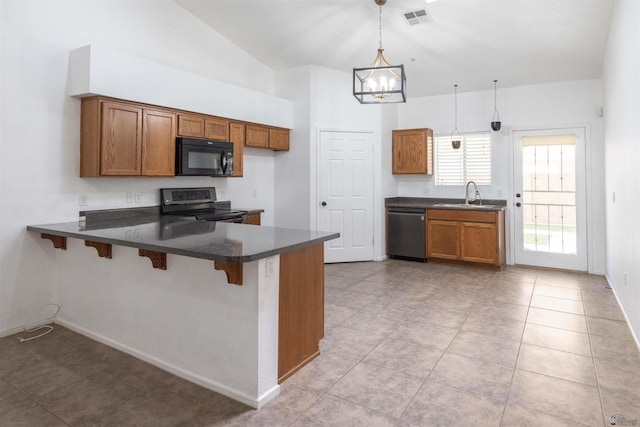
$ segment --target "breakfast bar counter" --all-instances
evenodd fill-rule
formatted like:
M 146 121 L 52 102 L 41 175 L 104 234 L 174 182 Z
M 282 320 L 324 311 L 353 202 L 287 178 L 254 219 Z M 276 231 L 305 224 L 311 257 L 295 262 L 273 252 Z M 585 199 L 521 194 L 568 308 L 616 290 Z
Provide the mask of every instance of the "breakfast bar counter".
M 42 249 L 52 254 L 56 263 L 57 301 L 62 308 L 55 322 L 126 352 L 186 379 L 258 408 L 279 393 L 279 384 L 319 354 L 319 341 L 324 335 L 324 242 L 339 237 L 338 233 L 197 220 L 187 217 L 150 216 L 27 226 L 29 231 L 42 239 Z M 149 268 L 149 257 L 154 268 Z

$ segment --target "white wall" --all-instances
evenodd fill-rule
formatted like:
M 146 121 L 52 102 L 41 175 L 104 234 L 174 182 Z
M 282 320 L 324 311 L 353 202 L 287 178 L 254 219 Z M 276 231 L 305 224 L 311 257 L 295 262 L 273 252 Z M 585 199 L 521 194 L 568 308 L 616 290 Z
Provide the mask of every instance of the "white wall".
M 636 337 L 640 337 L 640 225 L 638 218 L 640 203 L 640 99 L 640 30 L 638 26 L 640 19 L 640 3 L 634 0 L 617 0 L 615 4 L 603 71 L 605 124 L 604 128 L 606 184 L 606 244 L 607 248 L 606 275 L 618 298 Z
M 274 224 L 273 152 L 248 149 L 245 158 L 245 177 L 238 179 L 211 178 L 139 179 L 79 178 L 79 141 L 80 101 L 67 95 L 67 82 L 69 51 L 88 44 L 97 44 L 140 58 L 189 71 L 250 89 L 273 93 L 273 72 L 206 26 L 172 2 L 164 0 L 115 2 L 111 1 L 16 1 L 2 0 L 0 4 L 1 75 L 0 187 L 0 335 L 23 325 L 30 313 L 44 304 L 55 300 L 56 277 L 70 272 L 58 272 L 57 253 L 51 245 L 25 229 L 26 225 L 77 220 L 78 210 L 155 205 L 159 203 L 158 188 L 170 186 L 213 185 L 218 187 L 220 199 L 231 199 L 237 207 L 264 208 L 263 224 Z M 136 205 L 126 204 L 126 191 L 141 192 L 143 203 Z M 89 206 L 79 208 L 78 194 L 88 195 Z M 140 274 L 141 280 L 150 280 L 147 275 Z
M 512 202 L 511 190 L 512 134 L 513 130 L 584 126 L 587 130 L 587 207 L 590 261 L 589 272 L 603 274 L 605 254 L 604 219 L 604 173 L 602 131 L 602 119 L 597 116 L 597 111 L 602 105 L 601 80 L 587 80 L 510 88 L 498 90 L 498 107 L 502 124 L 501 132 L 493 132 L 492 175 L 492 186 L 479 186 L 483 198 L 507 199 L 509 207 Z M 405 129 L 426 127 L 434 129 L 434 134 L 449 135 L 453 128 L 454 104 L 452 95 L 412 99 L 398 107 L 398 129 Z M 463 132 L 489 131 L 494 109 L 494 95 L 493 90 L 478 92 L 458 92 L 458 129 Z M 394 175 L 393 179 L 399 196 L 464 198 L 464 186 L 435 186 L 433 176 Z
M 275 185 L 277 212 L 276 226 L 317 229 L 318 220 L 318 173 L 319 134 L 321 130 L 340 131 L 355 131 L 372 132 L 374 136 L 374 242 L 374 257 L 381 260 L 384 256 L 383 183 L 389 175 L 382 173 L 382 159 L 388 147 L 381 146 L 381 134 L 384 112 L 391 111 L 391 116 L 395 118 L 395 106 L 361 105 L 352 95 L 352 77 L 350 73 L 344 73 L 316 66 L 309 66 L 278 73 L 276 86 L 278 94 L 294 100 L 294 129 L 292 133 L 292 149 L 289 153 L 277 155 L 275 169 L 276 181 Z

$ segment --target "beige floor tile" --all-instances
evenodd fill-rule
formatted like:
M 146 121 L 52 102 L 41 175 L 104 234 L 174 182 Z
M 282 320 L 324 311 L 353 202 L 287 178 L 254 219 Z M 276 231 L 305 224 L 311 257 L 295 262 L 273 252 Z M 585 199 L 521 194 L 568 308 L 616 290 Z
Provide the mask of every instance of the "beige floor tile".
M 360 309 L 374 301 L 377 297 L 374 295 L 370 295 L 339 289 L 333 289 L 329 291 L 325 290 L 325 301 L 332 304 L 356 309 Z
M 519 341 L 521 340 L 525 324 L 524 322 L 503 318 L 486 316 L 476 312 L 471 314 L 464 324 L 461 329 L 465 331 L 473 332 L 514 341 Z
M 531 410 L 515 405 L 508 404 L 506 407 L 502 420 L 501 427 L 537 427 L 542 426 L 565 427 L 581 427 L 585 425 L 568 420 L 565 420 L 559 417 Z
M 475 426 L 498 426 L 503 412 L 504 402 L 489 397 L 468 392 L 430 381 L 427 381 L 421 388 L 400 419 L 416 426 L 458 426 L 462 427 Z
M 574 289 L 540 284 L 536 283 L 533 293 L 535 297 L 536 295 L 559 298 L 573 300 L 578 301 L 582 301 L 582 297 L 581 292 L 579 288 Z
M 588 316 L 621 321 L 625 321 L 625 318 L 615 298 L 609 298 L 596 301 L 591 301 L 589 300 L 584 302 L 585 312 Z
M 339 325 L 345 320 L 355 314 L 358 311 L 355 309 L 330 303 L 325 303 L 324 312 L 325 326 L 334 326 Z
M 587 333 L 587 329 L 585 316 L 532 307 L 531 306 L 527 319 L 527 323 L 535 324 L 569 330 L 583 333 Z
M 399 417 L 405 409 L 424 381 L 421 379 L 377 366 L 361 362 L 348 373 L 333 387 L 329 390 L 328 394 L 378 411 L 390 416 Z
M 401 339 L 415 342 L 419 344 L 432 346 L 437 349 L 445 350 L 450 344 L 457 333 L 458 329 L 431 324 L 420 319 L 407 319 L 404 323 L 399 326 L 397 330 L 390 334 L 388 338 L 393 339 Z
M 486 303 L 494 305 L 505 303 L 528 306 L 530 304 L 532 293 L 531 291 L 525 291 L 505 289 L 502 286 L 496 287 L 490 285 L 485 290 L 481 298 L 481 303 Z
M 410 317 L 414 319 L 419 319 L 425 322 L 436 325 L 444 326 L 452 328 L 459 328 L 463 325 L 469 314 L 467 311 L 461 311 L 444 307 L 434 304 L 429 304 L 422 308 L 415 310 Z
M 569 352 L 585 356 L 592 356 L 590 342 L 588 334 L 528 323 L 525 328 L 522 342 L 528 344 Z
M 365 357 L 364 362 L 374 365 L 380 366 L 406 374 L 425 379 L 428 377 L 431 371 L 443 354 L 443 350 L 437 348 L 429 345 L 419 344 L 415 342 L 401 339 L 386 339 Z
M 327 351 L 323 351 L 320 355 L 292 376 L 286 380 L 286 384 L 321 391 L 325 391 L 337 383 L 359 360 L 354 358 L 349 357 Z
M 568 299 L 539 295 L 535 294 L 532 298 L 530 306 L 534 307 L 564 312 L 581 315 L 584 315 L 584 307 L 582 302 Z
M 640 400 L 637 395 L 631 396 L 624 394 L 612 394 L 608 392 L 603 392 L 602 399 L 605 413 L 606 425 L 612 425 L 609 421 L 610 417 L 614 416 L 616 420 L 616 426 L 636 426 L 640 425 Z
M 361 310 L 345 320 L 341 324 L 341 326 L 361 331 L 365 333 L 368 333 L 372 332 L 378 334 L 387 335 L 397 329 L 404 320 L 392 317 L 388 317 L 384 314 Z
M 505 319 L 507 319 L 524 322 L 527 319 L 528 307 L 523 305 L 511 304 L 503 303 L 499 304 L 489 303 L 483 300 L 482 303 L 476 303 L 474 314 L 490 317 Z
M 459 354 L 501 364 L 512 367 L 515 366 L 520 344 L 521 343 L 470 332 L 460 331 L 449 347 L 448 351 Z
M 619 339 L 626 340 L 632 339 L 632 336 L 626 321 L 613 320 L 601 318 L 596 318 L 587 316 L 587 322 L 590 335 L 597 335 L 614 336 Z
M 640 402 L 640 357 L 628 359 L 626 363 L 613 363 L 607 360 L 595 359 L 597 377 L 602 393 L 610 395 L 623 395 L 635 398 Z
M 577 274 L 571 273 L 563 275 L 561 272 L 550 272 L 548 275 L 543 272 L 537 275 L 536 281 L 536 285 L 541 285 L 565 288 L 572 289 L 580 289 L 580 282 L 581 284 L 580 276 Z
M 503 365 L 478 359 L 452 353 L 445 353 L 438 363 L 429 377 L 429 381 L 440 383 L 448 386 L 489 397 L 501 401 L 505 401 L 509 388 L 514 368 Z
M 338 326 L 325 331 L 325 336 L 321 342 L 321 351 L 328 349 L 333 352 L 352 358 L 360 359 L 365 356 L 385 339 L 385 335 L 374 333 L 363 333 L 357 330 Z
M 368 408 L 331 396 L 325 395 L 312 405 L 300 416 L 295 421 L 291 426 L 294 427 L 305 427 L 309 426 L 322 427 L 348 426 L 357 427 L 368 427 L 372 426 L 383 427 L 396 427 L 397 419 Z
M 516 369 L 508 399 L 508 403 L 536 411 L 554 415 L 567 420 L 591 426 L 603 426 L 603 417 L 599 394 L 597 387 L 587 385 L 522 370 Z
M 21 426 L 28 427 L 34 426 L 41 427 L 65 427 L 69 426 L 53 414 L 31 400 L 26 400 L 7 409 L 6 411 L 0 412 L 0 425 L 5 426 L 17 427 Z
M 526 344 L 522 344 L 519 354 L 516 368 L 538 373 L 593 386 L 597 385 L 594 362 L 591 357 L 583 356 L 558 350 Z
M 632 339 L 621 339 L 618 337 L 611 335 L 590 335 L 593 355 L 596 358 L 622 364 L 635 363 L 640 357 L 640 353 L 635 343 Z

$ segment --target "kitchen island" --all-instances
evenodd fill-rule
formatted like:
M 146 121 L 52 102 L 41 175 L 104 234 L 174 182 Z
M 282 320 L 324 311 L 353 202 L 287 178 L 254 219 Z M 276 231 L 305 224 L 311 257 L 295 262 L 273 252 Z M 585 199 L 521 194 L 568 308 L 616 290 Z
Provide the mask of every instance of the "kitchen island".
M 28 226 L 29 230 L 52 242 L 54 247 L 67 250 L 55 252 L 58 288 L 58 302 L 62 308 L 56 322 L 83 334 L 124 351 L 180 376 L 257 408 L 279 393 L 279 383 L 319 354 L 319 342 L 324 333 L 324 242 L 340 236 L 335 233 L 194 220 L 180 217 L 147 216 L 131 218 Z

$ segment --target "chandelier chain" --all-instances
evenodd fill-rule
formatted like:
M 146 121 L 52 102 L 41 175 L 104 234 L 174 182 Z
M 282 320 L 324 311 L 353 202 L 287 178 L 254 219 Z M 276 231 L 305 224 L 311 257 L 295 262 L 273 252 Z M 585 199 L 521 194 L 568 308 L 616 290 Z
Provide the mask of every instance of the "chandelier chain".
M 382 5 L 379 5 L 379 49 L 380 49 L 384 48 L 382 46 Z

